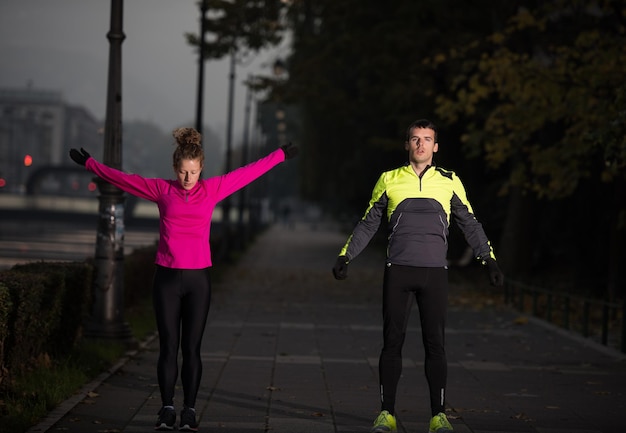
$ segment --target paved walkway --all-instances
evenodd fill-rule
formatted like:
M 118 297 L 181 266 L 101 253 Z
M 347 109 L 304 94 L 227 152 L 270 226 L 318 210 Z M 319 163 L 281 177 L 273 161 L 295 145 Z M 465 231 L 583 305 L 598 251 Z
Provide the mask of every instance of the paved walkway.
M 236 265 L 228 268 L 223 282 L 215 284 L 213 302 L 203 344 L 204 375 L 197 405 L 201 432 L 256 433 L 366 433 L 378 411 L 377 361 L 381 343 L 380 290 L 383 252 L 371 246 L 351 265 L 348 280 L 334 281 L 330 270 L 347 234 L 301 224 L 294 228 L 274 226 L 258 238 Z M 448 415 L 457 433 L 605 433 L 626 431 L 626 360 L 621 354 L 533 320 L 520 320 L 518 313 L 488 302 L 475 300 L 456 283 L 452 288 L 447 341 L 449 364 Z M 29 432 L 107 433 L 152 431 L 160 401 L 156 378 L 157 340 L 152 342 L 88 386 Z M 404 353 L 404 369 L 399 388 L 397 412 L 400 432 L 426 433 L 430 417 L 421 348 L 417 310 L 413 312 Z M 183 392 L 179 388 L 175 403 L 181 405 Z

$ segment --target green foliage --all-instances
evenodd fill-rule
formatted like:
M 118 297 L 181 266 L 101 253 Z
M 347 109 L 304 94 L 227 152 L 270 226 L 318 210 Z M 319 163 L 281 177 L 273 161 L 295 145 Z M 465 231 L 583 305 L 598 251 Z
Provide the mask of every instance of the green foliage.
M 136 249 L 130 254 L 125 257 L 124 265 L 125 269 L 124 274 L 124 291 L 127 320 L 133 332 L 133 337 L 140 340 L 155 332 L 156 323 L 152 306 L 152 289 L 155 266 L 154 262 L 157 248 L 155 245 Z
M 340 1 L 323 0 L 312 2 L 293 2 L 288 14 L 293 34 L 293 51 L 288 61 L 289 75 L 287 94 L 290 101 L 300 103 L 303 119 L 302 148 L 311 150 L 302 161 L 303 194 L 308 198 L 323 201 L 330 209 L 362 212 L 372 187 L 379 173 L 402 164 L 407 160 L 403 147 L 405 127 L 419 117 L 431 118 L 438 124 L 440 119 L 434 118 L 435 96 L 447 86 L 446 79 L 457 62 L 434 69 L 423 60 L 436 57 L 444 47 L 455 47 L 486 36 L 489 30 L 484 24 L 484 17 L 496 15 L 515 7 L 515 2 L 494 6 L 492 2 L 483 1 L 473 2 L 471 7 L 464 8 L 451 1 L 436 2 L 424 1 L 380 3 L 368 0 L 352 0 Z M 456 160 L 460 154 L 453 146 L 455 137 L 449 136 L 436 160 L 444 166 Z
M 0 416 L 2 423 L 0 431 L 25 431 L 72 394 L 84 384 L 108 368 L 123 355 L 127 348 L 123 342 L 107 340 L 99 341 L 81 339 L 81 329 L 89 309 L 91 300 L 92 266 L 86 263 L 38 262 L 16 266 L 0 273 L 0 356 Z M 145 247 L 126 256 L 126 284 L 132 287 L 128 300 L 127 318 L 135 338 L 142 339 L 153 333 L 156 328 L 150 298 L 150 290 L 154 268 L 155 247 Z
M 207 32 L 215 37 L 207 52 L 216 58 L 226 55 L 231 47 L 254 50 L 278 42 L 287 27 L 292 30 L 292 53 L 288 61 L 289 81 L 275 85 L 290 103 L 301 105 L 303 132 L 301 139 L 303 148 L 315 148 L 302 164 L 305 196 L 320 200 L 333 195 L 340 184 L 343 197 L 336 205 L 347 201 L 352 208 L 365 199 L 363 180 L 373 183 L 377 172 L 403 162 L 401 143 L 404 127 L 417 117 L 430 117 L 450 132 L 458 131 L 467 157 L 483 157 L 488 168 L 510 172 L 499 193 L 506 194 L 510 187 L 521 187 L 539 197 L 556 199 L 572 195 L 581 181 L 595 175 L 610 183 L 624 171 L 626 146 L 623 72 L 626 66 L 624 12 L 615 1 L 554 0 L 537 5 L 530 1 L 511 1 L 495 5 L 489 1 L 472 2 L 471 7 L 459 7 L 451 1 L 392 2 L 383 6 L 372 0 L 269 2 L 207 1 L 209 13 Z
M 11 332 L 7 339 L 5 348 L 7 352 L 7 366 L 12 371 L 19 371 L 28 367 L 29 362 L 47 349 L 49 340 L 60 321 L 61 297 L 55 296 L 55 292 L 63 292 L 64 287 L 61 273 L 55 273 L 50 275 L 34 274 L 28 274 L 17 271 L 10 270 L 0 273 L 0 282 L 8 287 L 14 308 L 9 317 L 8 326 Z
M 154 263 L 157 249 L 157 245 L 153 245 L 135 249 L 132 253 L 125 256 L 124 265 L 124 304 L 127 306 L 132 306 L 142 302 L 151 297 L 155 265 Z
M 46 356 L 40 356 L 35 363 L 31 363 L 29 369 L 14 375 L 10 383 L 3 384 L 0 395 L 0 417 L 2 421 L 0 428 L 0 432 L 26 431 L 43 417 L 74 393 L 82 386 L 107 369 L 123 355 L 126 349 L 123 344 L 113 341 L 90 341 L 82 342 L 73 347 L 71 352 L 60 358 L 54 360 Z
M 281 40 L 284 30 L 280 18 L 282 8 L 280 0 L 201 0 L 207 8 L 204 23 L 206 32 L 205 39 L 205 58 L 219 59 L 231 53 L 242 49 L 258 51 L 265 47 L 276 44 Z M 195 46 L 200 46 L 200 36 L 187 32 L 186 36 L 189 43 Z
M 49 296 L 54 298 L 54 303 L 58 309 L 57 313 L 58 317 L 54 319 L 57 323 L 55 327 L 49 325 L 51 334 L 47 338 L 45 350 L 52 355 L 69 353 L 81 336 L 82 325 L 89 312 L 88 308 L 91 300 L 91 284 L 93 269 L 91 265 L 83 262 L 36 262 L 14 266 L 10 271 L 25 275 L 39 275 L 49 280 L 46 284 Z
M 130 306 L 126 310 L 126 319 L 131 329 L 134 338 L 140 341 L 144 340 L 155 333 L 157 328 L 155 315 L 151 298 L 146 298 Z
M 624 287 L 616 270 L 624 259 L 623 238 L 626 234 L 626 118 L 624 74 L 626 67 L 626 8 L 614 0 L 478 1 L 469 2 L 420 0 L 381 3 L 373 0 L 302 0 L 283 2 L 282 25 L 290 30 L 291 52 L 286 60 L 288 79 L 280 81 L 266 80 L 270 97 L 299 108 L 301 135 L 293 139 L 302 147 L 298 165 L 303 198 L 319 202 L 328 212 L 349 220 L 360 217 L 379 172 L 403 164 L 407 159 L 402 147 L 406 125 L 417 118 L 428 117 L 441 127 L 436 164 L 457 171 L 464 181 L 474 207 L 501 259 L 507 259 L 512 269 L 532 275 L 557 269 L 578 283 L 592 281 L 599 286 Z M 586 236 L 579 236 L 582 224 L 589 228 Z M 580 215 L 583 205 L 592 215 Z
M 7 376 L 8 370 L 6 366 L 6 362 L 5 351 L 6 353 L 5 344 L 9 334 L 10 330 L 8 321 L 13 307 L 10 296 L 9 290 L 5 284 L 0 283 L 0 385 L 2 384 L 3 378 Z
M 625 10 L 617 11 L 622 15 L 616 17 L 610 2 L 566 2 L 552 1 L 534 9 L 521 9 L 511 17 L 503 30 L 493 34 L 479 44 L 457 48 L 440 57 L 460 59 L 463 66 L 452 81 L 450 91 L 437 96 L 437 113 L 447 122 L 468 124 L 467 131 L 462 138 L 469 156 L 483 155 L 489 167 L 496 168 L 508 166 L 511 174 L 501 190 L 505 195 L 510 187 L 521 187 L 541 198 L 557 199 L 573 195 L 581 181 L 594 176 L 610 183 L 624 171 L 626 146 L 626 114 L 624 74 L 626 62 Z

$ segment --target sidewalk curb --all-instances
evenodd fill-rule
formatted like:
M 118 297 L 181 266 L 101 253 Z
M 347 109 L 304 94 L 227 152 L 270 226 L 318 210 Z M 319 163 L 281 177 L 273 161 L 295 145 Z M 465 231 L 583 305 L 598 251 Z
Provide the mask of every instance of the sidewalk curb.
M 626 361 L 626 353 L 623 353 L 616 349 L 602 344 L 585 337 L 572 331 L 565 329 L 539 318 L 531 316 L 527 316 L 530 321 L 535 324 L 541 326 L 569 339 L 577 342 L 584 346 L 588 347 L 605 354 L 613 357 L 621 361 Z
M 59 404 L 55 409 L 50 412 L 37 424 L 26 431 L 26 433 L 39 433 L 48 431 L 60 420 L 76 406 L 87 397 L 90 392 L 97 388 L 104 382 L 118 371 L 131 360 L 141 353 L 145 351 L 148 347 L 159 335 L 155 332 L 139 343 L 137 349 L 126 352 L 125 356 L 120 359 L 116 363 L 93 380 L 82 387 L 76 394 Z

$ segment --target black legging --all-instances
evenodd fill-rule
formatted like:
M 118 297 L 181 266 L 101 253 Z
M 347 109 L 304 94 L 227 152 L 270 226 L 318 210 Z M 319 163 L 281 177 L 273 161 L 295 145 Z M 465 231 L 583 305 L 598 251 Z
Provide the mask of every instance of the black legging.
M 159 335 L 160 349 L 157 372 L 163 406 L 172 406 L 178 374 L 178 355 L 179 343 L 182 350 L 182 367 L 181 378 L 184 395 L 184 406 L 194 408 L 202 376 L 201 343 L 210 306 L 211 288 L 209 268 L 193 270 L 175 269 L 157 266 L 153 284 L 153 301 Z
M 402 349 L 405 339 L 407 326 L 412 305 L 412 292 L 415 296 L 419 310 L 425 356 L 425 373 L 429 387 L 432 416 L 444 411 L 447 374 L 447 361 L 445 351 L 445 325 L 447 310 L 448 282 L 447 268 L 426 268 L 394 265 L 386 267 L 384 276 L 383 293 L 384 346 L 380 354 L 379 367 L 381 402 L 382 409 L 394 414 L 397 387 L 402 371 Z

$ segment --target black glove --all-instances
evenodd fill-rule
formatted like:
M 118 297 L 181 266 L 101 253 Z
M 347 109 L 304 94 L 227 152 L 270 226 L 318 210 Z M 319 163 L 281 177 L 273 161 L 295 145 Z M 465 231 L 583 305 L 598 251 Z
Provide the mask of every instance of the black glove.
M 87 159 L 90 158 L 90 154 L 82 148 L 79 151 L 73 148 L 72 148 L 69 153 L 70 156 L 73 161 L 80 165 L 85 166 Z
M 489 276 L 491 285 L 498 287 L 503 286 L 504 282 L 504 276 L 499 267 L 495 259 L 491 258 L 488 258 L 484 260 L 488 268 Z
M 280 149 L 282 149 L 285 155 L 285 159 L 290 159 L 294 157 L 298 154 L 299 150 L 298 147 L 289 142 L 287 145 L 280 146 Z
M 338 257 L 334 266 L 332 270 L 334 275 L 335 279 L 340 280 L 346 279 L 347 277 L 348 265 L 349 261 L 347 257 L 342 255 Z

